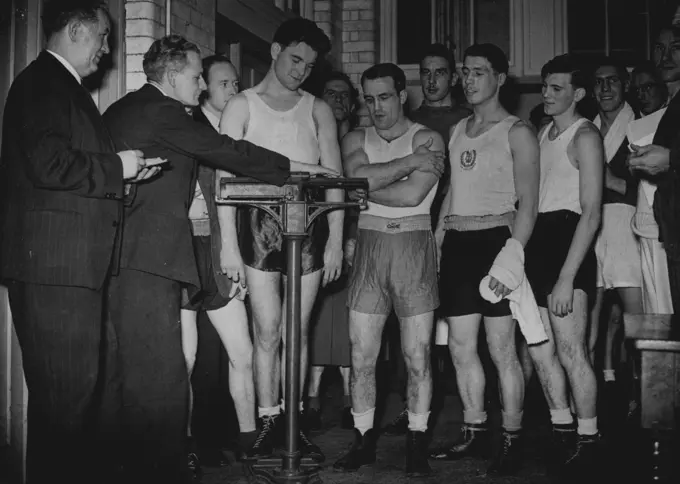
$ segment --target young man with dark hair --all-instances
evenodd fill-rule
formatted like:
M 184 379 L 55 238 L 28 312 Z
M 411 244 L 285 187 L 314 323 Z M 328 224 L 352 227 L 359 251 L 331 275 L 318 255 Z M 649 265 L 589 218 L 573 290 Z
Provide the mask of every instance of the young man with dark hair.
M 653 61 L 647 61 L 640 64 L 635 67 L 630 75 L 631 83 L 630 91 L 633 97 L 632 101 L 643 116 L 651 114 L 662 108 L 666 103 L 668 96 L 668 91 L 666 85 L 662 80 L 656 65 Z
M 423 100 L 420 106 L 415 110 L 411 112 L 411 119 L 439 133 L 448 147 L 450 128 L 464 118 L 470 115 L 471 111 L 460 105 L 453 95 L 452 90 L 458 81 L 455 60 L 451 51 L 442 44 L 432 44 L 427 48 L 420 62 L 420 77 Z M 449 187 L 449 179 L 450 175 L 448 166 L 438 185 L 437 191 L 431 207 L 431 214 L 434 227 L 436 223 L 443 200 Z M 382 430 L 386 435 L 404 435 L 408 429 L 408 425 L 405 390 L 402 394 L 405 403 L 403 411 Z M 397 352 L 397 358 L 402 358 Z M 399 364 L 404 365 L 401 360 Z
M 605 158 L 605 189 L 603 193 L 602 227 L 595 244 L 595 251 L 598 263 L 597 280 L 597 290 L 591 314 L 589 346 L 591 361 L 594 365 L 594 351 L 600 324 L 600 316 L 605 291 L 614 289 L 620 301 L 622 312 L 638 314 L 643 312 L 641 284 L 642 280 L 639 243 L 631 227 L 637 201 L 638 179 L 628 168 L 629 145 L 626 135 L 629 123 L 636 118 L 635 112 L 625 99 L 629 84 L 629 75 L 626 66 L 611 58 L 603 58 L 595 65 L 593 92 L 598 108 L 598 114 L 592 123 L 598 128 L 604 140 Z M 604 319 L 607 325 L 604 358 L 604 379 L 608 396 L 614 397 L 615 368 L 613 355 L 614 341 L 621 333 L 622 321 L 609 312 L 617 311 L 610 306 Z M 613 404 L 616 399 L 610 398 Z
M 271 47 L 271 68 L 261 83 L 235 96 L 228 104 L 222 116 L 220 130 L 236 139 L 243 139 L 302 161 L 301 172 L 341 174 L 342 166 L 334 115 L 327 103 L 300 89 L 315 64 L 330 49 L 330 41 L 319 27 L 310 20 L 296 18 L 283 23 L 276 32 Z M 272 456 L 275 446 L 281 443 L 284 406 L 279 403 L 280 382 L 285 380 L 285 365 L 280 361 L 279 348 L 283 337 L 283 357 L 285 362 L 286 304 L 292 303 L 281 297 L 281 282 L 287 284 L 282 228 L 265 211 L 255 208 L 243 209 L 239 244 L 243 265 L 238 271 L 238 280 L 247 280 L 254 327 L 254 365 L 259 417 L 262 423 L 260 433 L 247 453 L 250 459 Z M 342 262 L 342 241 L 344 211 L 336 210 L 317 220 L 310 228 L 302 247 L 300 382 L 303 389 L 307 374 L 309 320 L 319 287 L 339 278 Z M 312 443 L 301 429 L 299 437 L 302 453 L 320 461 L 325 458 L 320 448 Z M 329 201 L 344 201 L 344 192 L 328 189 L 326 197 Z M 291 413 L 299 408 L 288 408 Z
M 600 226 L 604 160 L 604 151 L 600 131 L 576 110 L 577 103 L 585 97 L 589 79 L 576 61 L 568 54 L 554 58 L 542 67 L 544 111 L 554 119 L 539 133 L 541 172 L 538 214 L 533 234 L 526 248 L 526 276 L 534 292 L 544 324 L 551 339 L 546 343 L 529 348 L 549 406 L 554 433 L 556 448 L 551 451 L 550 469 L 585 475 L 593 466 L 599 439 L 596 408 L 597 383 L 588 351 L 588 304 L 595 296 L 597 262 L 593 246 Z M 574 432 L 567 391 L 567 379 L 573 396 L 578 422 L 576 447 L 571 445 Z
M 498 372 L 502 406 L 503 446 L 489 469 L 490 474 L 512 475 L 518 470 L 521 460 L 520 433 L 522 425 L 524 382 L 515 344 L 515 323 L 507 300 L 492 303 L 482 297 L 480 286 L 492 267 L 502 258 L 516 259 L 521 267 L 525 248 L 532 232 L 537 212 L 539 175 L 538 146 L 534 132 L 528 124 L 507 112 L 500 103 L 499 96 L 508 74 L 508 61 L 501 49 L 491 44 L 475 44 L 464 51 L 463 86 L 467 100 L 473 107 L 473 114 L 452 127 L 449 148 L 451 184 L 440 215 L 435 235 L 441 256 L 440 283 L 443 301 L 440 311 L 449 324 L 448 345 L 457 375 L 458 386 L 464 409 L 463 438 L 449 447 L 431 451 L 432 459 L 456 460 L 466 456 L 485 454 L 489 449 L 487 415 L 484 407 L 485 377 L 477 348 L 480 325 L 483 319 L 490 356 Z M 512 290 L 491 276 L 488 288 L 504 299 Z M 518 277 L 523 278 L 523 269 Z
M 434 310 L 438 305 L 435 245 L 431 229 L 430 208 L 443 167 L 444 142 L 439 134 L 407 119 L 404 114 L 404 105 L 407 99 L 405 73 L 395 64 L 378 64 L 366 70 L 362 76 L 364 99 L 375 126 L 349 133 L 342 141 L 345 172 L 349 177 L 367 178 L 369 184 L 368 209 L 359 214 L 357 245 L 350 277 L 348 301 L 352 364 L 351 393 L 355 432 L 355 439 L 350 451 L 334 464 L 335 469 L 355 472 L 359 467 L 375 462 L 377 433 L 373 427 L 376 401 L 375 370 L 385 323 L 393 309 L 399 319 L 402 345 L 408 371 L 408 409 L 409 431 L 407 436 L 406 473 L 410 476 L 424 476 L 431 472 L 427 459 L 426 436 L 431 396 L 430 345 Z
M 101 451 L 94 439 L 96 407 L 99 397 L 97 383 L 100 376 L 105 292 L 112 270 L 112 257 L 119 243 L 124 182 L 138 181 L 151 173 L 144 169 L 146 163 L 138 143 L 116 150 L 89 93 L 80 83 L 96 72 L 103 57 L 109 54 L 110 19 L 105 1 L 98 0 L 46 0 L 42 18 L 46 47 L 13 81 L 5 104 L 0 169 L 0 272 L 8 291 L 14 326 L 21 349 L 28 393 L 28 435 L 26 481 L 37 484 L 59 481 L 86 483 L 98 472 L 96 463 Z M 78 456 L 78 470 L 74 472 L 73 456 Z

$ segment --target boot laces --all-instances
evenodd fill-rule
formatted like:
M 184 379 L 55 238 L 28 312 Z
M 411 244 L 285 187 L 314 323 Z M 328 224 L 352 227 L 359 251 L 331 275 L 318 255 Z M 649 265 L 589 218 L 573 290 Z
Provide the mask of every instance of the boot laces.
M 267 439 L 274 428 L 276 416 L 266 416 L 262 418 L 262 428 L 256 439 L 254 443 L 254 447 L 260 447 L 265 439 Z

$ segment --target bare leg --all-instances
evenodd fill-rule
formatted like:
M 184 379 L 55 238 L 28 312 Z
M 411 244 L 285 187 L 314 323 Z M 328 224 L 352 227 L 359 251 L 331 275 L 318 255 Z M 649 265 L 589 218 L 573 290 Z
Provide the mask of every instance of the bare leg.
M 189 377 L 189 414 L 187 431 L 187 435 L 192 436 L 191 427 L 193 407 L 193 390 L 191 386 L 191 377 L 196 361 L 198 341 L 197 322 L 197 312 L 195 311 L 182 309 L 180 320 L 181 327 L 182 347 Z
M 581 419 L 588 419 L 596 417 L 596 405 L 597 385 L 595 375 L 588 355 L 587 342 L 587 322 L 588 316 L 587 296 L 583 291 L 575 289 L 573 299 L 573 311 L 565 317 L 561 318 L 550 315 L 555 337 L 557 352 L 560 361 L 565 369 L 575 402 L 577 416 Z
M 561 365 L 557 355 L 557 350 L 548 312 L 547 308 L 539 307 L 541 318 L 548 337 L 548 341 L 538 345 L 534 345 L 527 347 L 530 354 L 550 410 L 563 410 L 569 408 L 567 393 L 567 382 L 564 370 Z
M 301 328 L 300 351 L 300 389 L 304 388 L 307 376 L 308 350 L 308 333 L 311 314 L 317 295 L 320 284 L 323 271 L 321 270 L 302 276 L 301 281 Z M 284 385 L 285 379 L 286 330 L 286 310 L 287 278 L 284 277 L 284 300 L 281 311 L 283 352 L 281 358 L 281 381 Z
M 506 414 L 521 415 L 524 401 L 524 381 L 515 343 L 515 336 L 516 324 L 511 315 L 503 317 L 484 318 L 485 329 L 491 358 L 497 369 L 499 380 L 503 410 Z
M 255 385 L 256 389 L 258 406 L 262 408 L 270 408 L 279 405 L 279 385 L 280 379 L 279 356 L 279 347 L 281 340 L 281 310 L 280 285 L 280 274 L 276 272 L 269 272 L 261 271 L 246 266 L 246 275 L 249 287 L 253 324 L 253 340 Z
M 376 381 L 375 377 L 376 365 L 380 350 L 383 330 L 387 315 L 361 313 L 350 309 L 349 316 L 349 328 L 351 347 L 352 364 L 351 369 L 351 381 L 350 385 L 353 411 L 356 414 L 364 413 L 376 407 Z
M 520 334 L 518 337 L 517 346 L 518 344 L 518 354 L 522 370 L 525 386 L 528 386 L 534 373 L 534 364 L 529 351 L 528 345 L 524 336 Z
M 351 369 L 350 367 L 340 367 L 340 372 L 342 377 L 343 383 L 343 391 L 345 396 L 349 396 L 351 394 L 350 391 Z
M 477 349 L 477 344 L 481 314 L 476 314 L 446 318 L 449 325 L 448 345 L 456 373 L 458 389 L 465 412 L 484 412 L 485 375 Z
M 602 308 L 604 296 L 604 287 L 597 287 L 594 304 L 590 314 L 589 335 L 588 341 L 589 357 L 592 365 L 595 365 L 595 350 L 600 329 Z
M 644 312 L 643 307 L 643 296 L 642 289 L 638 287 L 628 287 L 624 288 L 620 288 L 617 290 L 623 305 L 623 312 L 631 314 L 640 314 Z M 617 337 L 620 339 L 623 331 L 622 319 L 619 319 L 619 324 L 617 329 L 612 336 L 612 348 Z M 621 350 L 620 361 L 626 361 L 625 352 L 625 345 L 621 344 L 620 346 Z
M 307 393 L 308 397 L 319 397 L 319 393 L 321 380 L 325 367 L 323 366 L 311 366 L 310 369 L 309 376 L 308 389 Z
M 603 369 L 606 371 L 609 370 L 615 370 L 615 367 L 613 359 L 614 345 L 614 340 L 620 331 L 622 320 L 622 316 L 621 307 L 617 304 L 613 304 L 608 318 L 607 319 L 607 328 L 605 344 L 605 349 Z
M 248 326 L 248 318 L 244 302 L 233 298 L 226 306 L 216 310 L 208 311 L 209 318 L 219 335 L 223 345 L 228 353 L 230 364 L 229 385 L 235 408 L 241 432 L 251 432 L 255 430 L 255 404 L 253 374 L 253 347 L 250 337 Z
M 402 349 L 408 374 L 407 383 L 407 405 L 410 412 L 417 414 L 429 413 L 432 395 L 432 382 L 430 352 L 431 337 L 433 324 L 433 311 L 416 316 L 399 318 L 400 324 Z

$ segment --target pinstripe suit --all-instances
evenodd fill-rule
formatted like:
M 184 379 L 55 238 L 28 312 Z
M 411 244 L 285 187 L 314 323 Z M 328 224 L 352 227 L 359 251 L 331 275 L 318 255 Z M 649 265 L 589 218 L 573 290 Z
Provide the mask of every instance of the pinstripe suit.
M 180 284 L 199 285 L 188 212 L 195 184 L 196 160 L 212 166 L 281 185 L 289 174 L 289 159 L 270 151 L 217 134 L 213 128 L 196 122 L 187 114 L 182 104 L 166 96 L 154 86 L 148 84 L 113 104 L 103 116 L 116 146 L 134 146 L 143 151 L 146 157 L 160 157 L 169 159 L 158 180 L 136 185 L 131 206 L 126 206 L 119 274 L 112 278 L 109 294 L 109 309 L 117 343 L 116 375 L 108 380 L 109 391 L 121 405 L 118 415 L 125 433 L 122 446 L 126 453 L 122 458 L 127 468 L 135 470 L 130 479 L 175 482 L 186 467 L 186 419 L 188 411 L 188 394 L 187 375 L 180 336 Z
M 44 52 L 15 79 L 8 96 L 4 116 L 0 178 L 0 274 L 8 287 L 14 323 L 22 350 L 25 374 L 29 392 L 27 476 L 29 482 L 36 484 L 64 480 L 77 481 L 82 474 L 73 472 L 73 455 L 86 466 L 92 462 L 87 453 L 92 447 L 93 418 L 99 369 L 102 326 L 103 288 L 108 278 L 122 210 L 123 173 L 121 164 L 98 110 L 89 94 L 72 74 L 50 53 Z

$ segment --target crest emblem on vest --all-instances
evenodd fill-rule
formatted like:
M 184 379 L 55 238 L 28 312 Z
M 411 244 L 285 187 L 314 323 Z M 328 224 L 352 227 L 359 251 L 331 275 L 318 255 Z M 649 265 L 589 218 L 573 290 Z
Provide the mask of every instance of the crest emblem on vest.
M 460 160 L 460 164 L 463 169 L 467 170 L 471 169 L 475 166 L 476 160 L 476 150 L 472 149 L 473 150 L 465 150 L 461 155 Z

